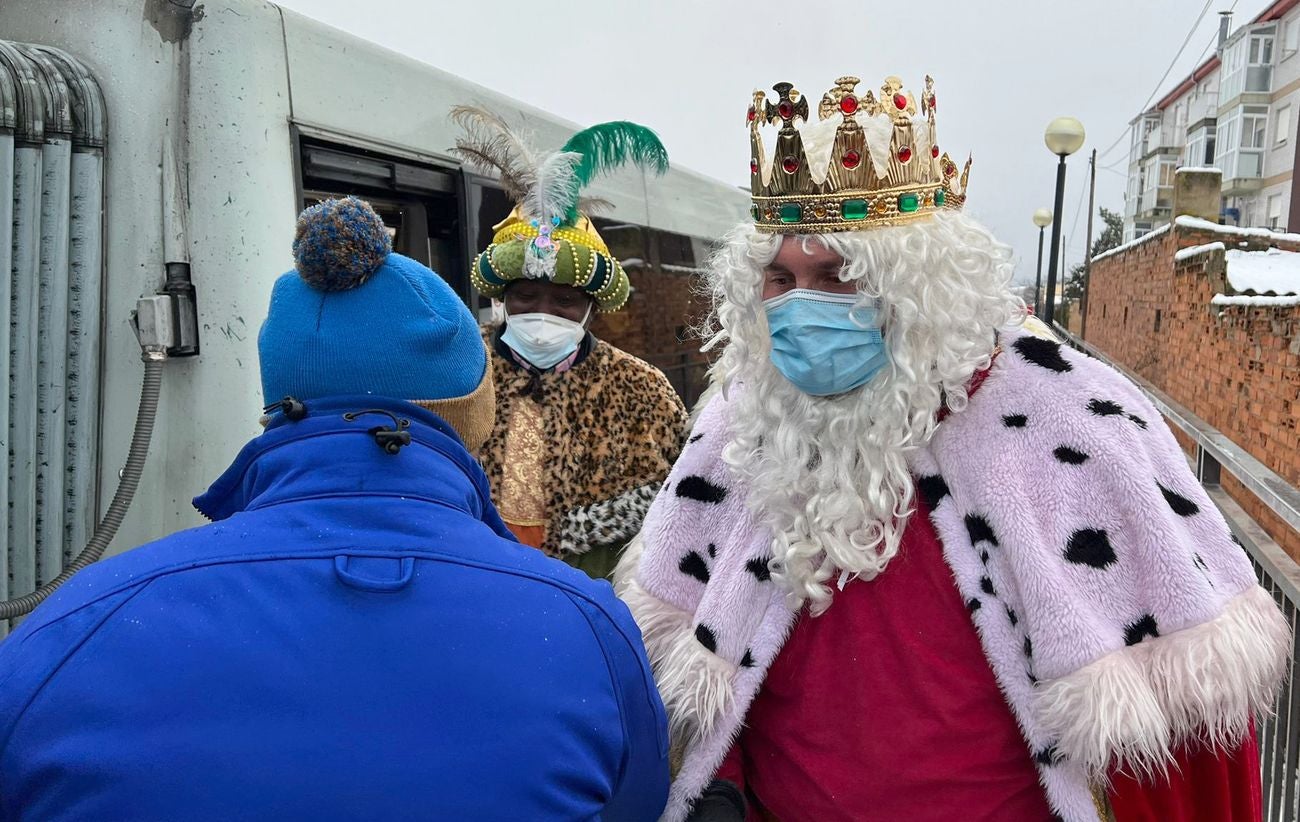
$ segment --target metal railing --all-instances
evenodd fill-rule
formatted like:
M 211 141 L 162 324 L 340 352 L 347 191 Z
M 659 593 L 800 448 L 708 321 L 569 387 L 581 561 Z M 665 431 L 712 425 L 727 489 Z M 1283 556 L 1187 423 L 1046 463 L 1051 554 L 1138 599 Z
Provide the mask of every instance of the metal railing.
M 1231 530 L 1248 555 L 1262 587 L 1270 592 L 1291 628 L 1293 646 L 1286 680 L 1272 715 L 1258 719 L 1257 729 L 1261 762 L 1264 818 L 1266 822 L 1296 822 L 1300 817 L 1300 686 L 1295 677 L 1300 645 L 1296 630 L 1300 597 L 1300 568 L 1219 484 L 1224 470 L 1231 475 L 1275 516 L 1292 529 L 1300 533 L 1300 492 L 1217 430 L 1139 376 L 1131 372 L 1056 323 L 1053 330 L 1071 346 L 1115 368 L 1140 387 L 1168 422 L 1195 443 L 1193 465 L 1197 478 L 1224 515 Z

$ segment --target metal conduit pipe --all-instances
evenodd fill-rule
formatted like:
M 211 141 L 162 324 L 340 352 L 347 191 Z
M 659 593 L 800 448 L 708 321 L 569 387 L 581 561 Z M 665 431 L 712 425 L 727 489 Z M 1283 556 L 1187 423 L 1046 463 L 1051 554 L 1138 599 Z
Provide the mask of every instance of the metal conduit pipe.
M 144 355 L 144 376 L 136 422 L 127 458 L 116 493 L 108 509 L 85 548 L 56 577 L 29 594 L 0 603 L 0 621 L 22 616 L 30 612 L 77 572 L 100 559 L 119 529 L 135 495 L 146 461 L 157 413 L 164 367 L 167 357 L 165 351 L 145 350 Z

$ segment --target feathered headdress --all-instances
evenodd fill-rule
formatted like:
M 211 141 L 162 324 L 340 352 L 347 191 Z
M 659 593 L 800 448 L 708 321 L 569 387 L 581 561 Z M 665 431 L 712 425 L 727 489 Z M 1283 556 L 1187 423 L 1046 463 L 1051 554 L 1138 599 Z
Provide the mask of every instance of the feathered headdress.
M 624 121 L 603 123 L 578 132 L 556 152 L 540 154 L 498 115 L 478 107 L 460 106 L 453 108 L 450 116 L 465 132 L 453 152 L 477 168 L 498 174 L 505 192 L 517 205 L 509 217 L 495 228 L 494 242 L 475 259 L 470 274 L 476 288 L 487 297 L 499 297 L 509 282 L 523 278 L 543 278 L 582 289 L 594 298 L 600 311 L 614 311 L 622 307 L 630 291 L 627 276 L 583 213 L 604 202 L 582 197 L 583 189 L 596 177 L 630 163 L 660 175 L 668 169 L 667 152 L 655 134 L 644 126 Z

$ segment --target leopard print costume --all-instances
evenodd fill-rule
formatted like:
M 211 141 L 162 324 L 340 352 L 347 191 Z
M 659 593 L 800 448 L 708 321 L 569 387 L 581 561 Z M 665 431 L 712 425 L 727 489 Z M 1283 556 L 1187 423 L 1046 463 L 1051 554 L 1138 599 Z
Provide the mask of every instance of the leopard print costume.
M 534 395 L 540 405 L 544 435 L 546 499 L 543 551 L 585 569 L 594 576 L 605 576 L 613 567 L 623 547 L 638 532 L 645 513 L 680 452 L 686 428 L 686 408 L 662 372 L 647 363 L 603 341 L 597 340 L 588 355 L 568 371 L 536 375 L 541 387 Z M 521 397 L 534 392 L 534 375 L 508 361 L 492 345 L 498 329 L 485 329 L 497 394 L 496 423 L 479 457 L 499 506 L 509 422 Z M 608 556 L 589 556 L 594 551 Z

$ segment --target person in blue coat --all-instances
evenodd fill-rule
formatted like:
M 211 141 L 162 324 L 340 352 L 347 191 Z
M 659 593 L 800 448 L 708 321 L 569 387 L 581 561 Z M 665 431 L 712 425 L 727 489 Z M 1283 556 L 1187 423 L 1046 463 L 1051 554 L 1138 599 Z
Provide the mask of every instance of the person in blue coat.
M 278 820 L 655 820 L 665 804 L 668 779 L 666 722 L 636 626 L 610 587 L 516 542 L 495 512 L 483 472 L 466 447 L 481 443 L 494 419 L 486 353 L 471 313 L 433 271 L 393 252 L 380 219 L 365 203 L 349 197 L 304 211 L 295 238 L 296 270 L 278 279 L 259 342 L 264 392 L 271 408 L 265 429 L 195 504 L 213 523 L 107 559 L 77 574 L 0 645 L 0 819 L 4 822 Z

